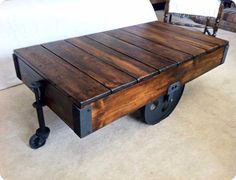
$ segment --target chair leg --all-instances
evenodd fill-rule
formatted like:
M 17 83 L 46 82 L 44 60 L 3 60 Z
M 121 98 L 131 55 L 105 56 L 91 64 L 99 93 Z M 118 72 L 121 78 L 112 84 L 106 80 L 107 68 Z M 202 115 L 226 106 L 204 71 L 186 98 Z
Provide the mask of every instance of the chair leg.
M 173 22 L 172 21 L 172 14 L 170 14 L 169 19 L 169 23 Z
M 213 28 L 213 32 L 212 36 L 214 36 L 215 37 L 219 28 L 219 26 L 220 20 L 218 19 L 217 18 L 215 24 Z
M 168 14 L 165 14 L 164 17 L 164 22 L 167 23 L 168 21 Z
M 217 17 L 213 28 L 213 32 L 212 36 L 216 36 L 216 34 L 219 28 L 221 17 L 222 19 L 224 9 L 224 5 L 225 4 L 221 3 Z
M 164 22 L 167 23 L 168 21 L 169 7 L 169 0 L 166 0 L 165 8 L 164 13 Z
M 204 30 L 204 32 L 202 33 L 206 34 L 206 32 L 209 36 L 210 34 L 210 33 L 208 29 L 209 21 L 210 21 L 209 18 L 207 18 Z

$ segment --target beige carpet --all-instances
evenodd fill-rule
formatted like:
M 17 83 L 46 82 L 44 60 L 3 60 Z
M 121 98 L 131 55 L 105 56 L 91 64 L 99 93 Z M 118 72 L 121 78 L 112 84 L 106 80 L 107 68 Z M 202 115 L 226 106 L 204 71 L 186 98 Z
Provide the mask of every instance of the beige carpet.
M 35 112 L 31 105 L 34 99 L 32 93 L 23 85 L 0 91 L 0 175 L 7 180 L 33 180 L 41 179 L 50 180 L 54 179 L 59 180 L 69 179 L 82 180 L 128 180 L 184 179 L 194 179 L 231 180 L 236 174 L 236 34 L 220 31 L 219 36 L 230 40 L 231 47 L 225 64 L 187 85 L 182 100 L 174 112 L 169 118 L 154 126 L 149 126 L 134 118 L 127 116 L 96 132 L 83 139 L 78 138 L 50 109 L 45 108 L 46 121 L 52 132 L 45 146 L 37 150 L 29 149 L 28 140 L 38 126 Z

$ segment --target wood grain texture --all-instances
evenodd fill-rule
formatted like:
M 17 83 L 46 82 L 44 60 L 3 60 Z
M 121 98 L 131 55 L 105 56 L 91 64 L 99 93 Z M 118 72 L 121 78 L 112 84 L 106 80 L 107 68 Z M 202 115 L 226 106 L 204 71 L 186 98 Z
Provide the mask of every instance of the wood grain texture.
M 224 50 L 229 42 L 210 37 L 173 26 L 157 22 L 153 22 L 147 24 L 139 25 L 76 38 L 69 39 L 21 49 L 15 51 L 16 58 L 20 59 L 19 66 L 20 76 L 25 84 L 29 87 L 32 82 L 42 80 L 46 82 L 45 101 L 48 106 L 72 128 L 75 123 L 72 114 L 72 106 L 77 105 L 80 109 L 88 105 L 92 105 L 92 119 L 93 129 L 96 130 L 110 123 L 120 117 L 138 109 L 148 103 L 165 94 L 170 84 L 179 81 L 184 84 L 203 74 L 221 64 L 224 54 Z
M 134 34 L 124 31 L 121 29 L 113 31 L 107 31 L 106 34 L 110 34 L 109 35 L 117 38 L 130 44 L 132 44 L 138 47 L 145 49 L 145 50 L 153 53 L 168 59 L 179 62 L 183 62 L 192 58 L 193 58 L 193 56 L 183 52 L 176 50 L 170 48 L 159 44 L 148 40 L 144 38 L 138 36 Z
M 78 103 L 79 106 L 89 103 L 101 97 L 103 97 L 111 93 L 109 89 L 106 88 L 96 81 L 80 71 L 74 67 L 70 65 L 63 60 L 47 50 L 41 46 L 34 46 L 28 48 L 20 49 L 15 51 L 15 54 L 20 57 L 28 64 L 32 67 L 37 70 L 38 73 L 46 80 L 50 82 L 65 92 Z
M 159 34 L 160 35 L 166 36 L 166 33 L 168 33 L 168 37 L 170 37 L 174 40 L 178 40 L 187 43 L 185 44 L 190 44 L 192 46 L 197 47 L 204 50 L 211 51 L 218 47 L 218 45 L 210 43 L 211 42 L 204 41 L 194 38 L 190 37 L 192 36 L 187 36 L 183 34 L 175 33 L 177 32 L 171 31 L 169 34 L 167 30 L 163 31 L 163 29 L 157 27 L 155 23 L 151 24 L 144 24 L 138 25 L 138 27 L 147 28 L 154 32 Z
M 200 48 L 194 46 L 190 44 L 184 42 L 180 40 L 170 37 L 168 33 L 161 34 L 157 33 L 154 29 L 150 29 L 150 27 L 133 26 L 122 29 L 124 30 L 137 35 L 144 38 L 154 42 L 179 51 L 189 54 L 195 57 L 206 53 L 206 51 Z
M 76 47 L 65 41 L 60 41 L 56 42 L 45 44 L 43 46 L 70 64 L 86 74 L 99 82 L 103 85 L 108 88 L 113 92 L 115 92 L 131 85 L 137 82 L 136 79 L 106 63 L 95 57 Z
M 78 37 L 80 38 L 75 38 L 67 40 L 67 41 L 76 46 L 82 49 L 87 52 L 87 53 L 92 54 L 98 58 L 111 65 L 134 77 L 139 81 L 152 77 L 154 75 L 159 73 L 159 71 L 153 68 L 125 55 L 114 50 L 86 37 Z
M 189 30 L 187 29 L 176 26 L 170 24 L 157 21 L 155 21 L 155 22 L 148 23 L 151 24 L 162 30 L 168 32 L 166 33 L 170 33 L 172 32 L 180 34 L 193 38 L 200 40 L 204 42 L 206 42 L 214 44 L 219 46 L 223 46 L 226 45 L 227 41 L 221 39 L 206 35 L 203 35 L 203 33 Z
M 21 49 L 15 51 L 14 58 L 19 71 L 18 75 L 29 88 L 32 82 L 43 80 L 45 84 L 44 99 L 45 104 L 51 109 L 77 133 L 78 121 L 82 120 L 87 123 L 87 118 L 79 118 L 74 116 L 73 109 L 78 106 L 81 109 L 87 107 L 92 107 L 92 121 L 93 131 L 101 128 L 119 118 L 132 112 L 153 101 L 167 92 L 169 86 L 179 80 L 183 85 L 216 67 L 222 63 L 226 53 L 225 49 L 229 42 L 201 34 L 159 22 L 153 22 L 147 24 L 139 25 L 76 38 L 69 39 Z
M 131 87 L 92 103 L 93 110 L 92 114 L 93 120 L 93 129 L 96 130 L 110 123 L 120 117 L 132 112 L 153 101 L 158 97 L 165 94 L 169 86 L 174 82 L 179 81 L 184 84 L 192 80 L 214 68 L 221 64 L 222 59 L 224 54 L 224 48 L 221 48 L 213 52 L 202 56 L 197 59 L 189 61 L 178 66 L 168 70 L 146 81 L 141 82 Z
M 162 71 L 174 66 L 177 65 L 177 62 L 173 61 L 167 59 L 150 52 L 143 49 L 134 45 L 130 44 L 126 42 L 113 37 L 108 35 L 104 33 L 98 33 L 88 36 L 88 37 L 113 49 L 124 54 L 137 60 L 138 61 L 142 62 L 143 64 L 150 65 L 154 68 L 160 71 Z

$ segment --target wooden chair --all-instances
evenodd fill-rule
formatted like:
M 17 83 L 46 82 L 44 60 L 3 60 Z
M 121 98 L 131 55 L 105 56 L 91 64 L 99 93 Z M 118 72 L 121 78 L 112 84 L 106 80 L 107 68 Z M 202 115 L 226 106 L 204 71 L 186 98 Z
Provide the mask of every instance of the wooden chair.
M 173 22 L 172 20 L 172 16 L 173 14 L 177 14 L 181 15 L 186 13 L 176 12 L 171 12 L 170 13 L 169 8 L 171 1 L 172 0 L 167 0 L 166 2 L 164 16 L 164 22 L 176 25 L 191 27 L 202 28 L 204 29 L 203 33 L 206 34 L 213 36 L 216 36 L 217 30 L 218 32 L 219 24 L 223 14 L 224 6 L 223 2 L 220 3 L 219 9 L 217 17 L 213 17 L 215 18 L 215 21 L 212 25 L 210 22 L 210 18 L 213 18 L 208 16 L 204 18 L 206 18 L 206 23 L 204 27 L 204 25 L 188 24 L 189 23 Z M 191 14 L 186 14 L 189 15 L 191 16 Z M 201 3 L 200 5 L 202 5 Z M 200 16 L 202 16 L 201 14 Z

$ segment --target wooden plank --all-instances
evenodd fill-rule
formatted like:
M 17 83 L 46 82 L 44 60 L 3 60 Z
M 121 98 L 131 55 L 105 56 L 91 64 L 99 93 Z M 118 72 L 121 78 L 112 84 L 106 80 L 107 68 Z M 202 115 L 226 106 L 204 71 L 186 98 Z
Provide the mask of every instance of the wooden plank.
M 147 28 L 156 33 L 159 35 L 163 36 L 167 36 L 168 33 L 168 37 L 172 38 L 174 40 L 178 40 L 191 45 L 207 51 L 211 51 L 219 47 L 218 45 L 214 44 L 204 41 L 181 34 L 177 33 L 173 31 L 168 31 L 158 28 L 154 25 L 150 24 L 140 24 L 142 25 L 138 25 L 138 27 Z
M 226 45 L 227 41 L 217 38 L 211 36 L 205 35 L 201 32 L 192 31 L 184 28 L 173 25 L 170 24 L 157 21 L 149 23 L 157 27 L 162 29 L 163 30 L 173 32 L 187 36 L 197 39 L 201 40 L 202 41 L 214 44 L 219 46 L 223 46 Z
M 144 49 L 148 51 L 153 53 L 171 60 L 179 62 L 183 62 L 192 58 L 193 58 L 192 55 L 187 54 L 167 47 L 151 41 L 143 38 L 136 35 L 122 30 L 123 29 L 117 29 L 119 30 L 107 31 L 106 34 L 108 34 L 121 40 L 139 47 Z
M 106 88 L 96 81 L 80 71 L 63 60 L 47 50 L 41 46 L 34 46 L 27 48 L 19 49 L 15 51 L 15 54 L 20 57 L 28 64 L 47 80 L 70 96 L 80 106 L 90 103 L 98 99 L 99 98 L 104 97 L 111 93 L 109 89 Z
M 176 40 L 168 36 L 169 34 L 167 33 L 164 35 L 156 33 L 148 28 L 143 28 L 136 26 L 132 26 L 130 27 L 125 28 L 121 29 L 130 32 L 139 36 L 155 42 L 165 46 L 191 55 L 195 57 L 206 53 L 206 51 L 202 49 L 191 45 L 182 41 L 178 40 Z
M 93 129 L 96 130 L 127 114 L 132 112 L 153 101 L 158 97 L 164 95 L 167 91 L 168 87 L 173 83 L 179 81 L 184 84 L 194 79 L 221 64 L 222 59 L 224 54 L 224 48 L 221 48 L 211 53 L 202 56 L 197 59 L 190 61 L 184 63 L 174 68 L 172 68 L 146 81 L 141 82 L 133 86 L 92 103 L 93 110 L 92 115 L 92 119 Z
M 105 86 L 106 87 L 112 90 L 112 92 L 115 92 L 136 83 L 136 79 L 121 71 L 95 57 L 76 47 L 65 41 L 57 41 L 59 42 L 54 42 L 42 45 L 46 48 L 78 69 L 99 82 Z
M 139 61 L 147 65 L 151 65 L 154 68 L 160 71 L 162 71 L 174 66 L 177 65 L 177 62 L 169 60 L 165 58 L 159 56 L 143 49 L 123 41 L 116 38 L 110 36 L 104 33 L 99 33 L 95 34 L 86 36 L 113 49 L 122 53 Z
M 105 46 L 97 42 L 86 37 L 80 37 L 78 38 L 74 38 L 67 40 L 67 41 L 76 46 L 82 49 L 88 53 L 93 55 L 107 63 L 125 72 L 133 77 L 134 77 L 139 81 L 152 77 L 154 75 L 159 73 L 159 71 L 136 60 Z

